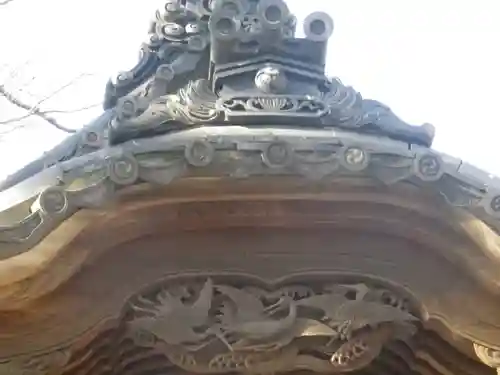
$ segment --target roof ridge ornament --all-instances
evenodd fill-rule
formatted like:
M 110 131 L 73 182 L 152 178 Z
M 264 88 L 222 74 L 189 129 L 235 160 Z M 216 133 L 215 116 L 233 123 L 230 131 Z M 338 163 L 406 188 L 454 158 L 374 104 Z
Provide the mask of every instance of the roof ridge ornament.
M 143 46 L 140 60 L 136 67 L 109 82 L 104 113 L 76 134 L 0 183 L 0 213 L 9 218 L 0 228 L 0 241 L 11 249 L 0 253 L 0 259 L 29 250 L 78 210 L 103 206 L 117 196 L 119 190 L 140 183 L 167 185 L 178 179 L 202 175 L 240 179 L 261 176 L 293 176 L 314 182 L 348 176 L 367 178 L 388 185 L 405 182 L 433 192 L 452 206 L 467 210 L 493 229 L 495 237 L 500 230 L 500 180 L 460 160 L 429 149 L 435 131 L 431 125 L 412 126 L 399 119 L 387 106 L 375 100 L 365 99 L 353 88 L 325 75 L 326 48 L 334 23 L 327 14 L 315 12 L 304 23 L 306 38 L 295 38 L 296 21 L 282 0 L 216 0 L 211 2 L 195 0 L 169 0 L 163 12 L 157 12 L 150 28 L 149 41 Z M 248 30 L 217 38 L 211 31 L 218 22 L 243 25 Z M 26 210 L 26 203 L 38 200 L 37 204 Z M 239 48 L 243 40 L 243 47 L 257 48 L 254 52 Z M 270 21 L 261 21 L 267 11 Z
M 325 12 L 312 12 L 303 22 L 304 38 L 296 38 L 297 19 L 289 10 L 284 0 L 168 0 L 163 11 L 157 11 L 150 27 L 148 41 L 142 46 L 139 63 L 131 70 L 121 74 L 107 84 L 104 105 L 105 109 L 113 108 L 116 114 L 111 122 L 110 141 L 115 144 L 131 139 L 204 124 L 257 126 L 263 124 L 276 127 L 290 126 L 308 128 L 342 128 L 363 133 L 376 134 L 414 144 L 430 147 L 434 136 L 434 127 L 429 124 L 413 126 L 400 119 L 385 105 L 375 100 L 363 99 L 360 93 L 351 87 L 344 85 L 339 79 L 325 76 L 325 67 L 328 42 L 334 30 L 333 20 Z

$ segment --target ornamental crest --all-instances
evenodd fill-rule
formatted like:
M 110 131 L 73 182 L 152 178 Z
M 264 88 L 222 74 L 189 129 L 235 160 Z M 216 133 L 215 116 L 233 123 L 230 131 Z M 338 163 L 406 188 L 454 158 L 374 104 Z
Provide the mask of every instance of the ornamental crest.
M 328 42 L 334 31 L 333 20 L 327 13 L 313 12 L 302 23 L 305 38 L 296 38 L 297 20 L 283 0 L 169 0 L 162 11 L 157 12 L 149 30 L 149 36 L 141 51 L 141 59 L 134 69 L 120 74 L 108 83 L 105 99 L 105 109 L 114 108 L 115 115 L 110 122 L 110 143 L 115 144 L 128 140 L 205 124 L 255 126 L 290 126 L 314 129 L 343 128 L 360 132 L 375 133 L 411 143 L 430 146 L 434 136 L 434 129 L 431 125 L 413 126 L 402 121 L 387 107 L 376 101 L 364 99 L 354 88 L 343 85 L 339 79 L 327 77 L 325 71 Z

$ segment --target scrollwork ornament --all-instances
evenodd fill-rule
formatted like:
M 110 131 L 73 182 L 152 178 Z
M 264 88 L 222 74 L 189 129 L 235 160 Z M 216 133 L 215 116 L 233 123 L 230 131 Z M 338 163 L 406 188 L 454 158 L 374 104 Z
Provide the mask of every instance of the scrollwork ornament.
M 61 187 L 51 187 L 44 190 L 40 195 L 38 199 L 38 206 L 43 215 L 50 216 L 58 216 L 62 215 L 67 211 L 69 203 L 67 194 L 65 190 Z
M 359 172 L 367 168 L 370 162 L 370 154 L 365 150 L 363 148 L 356 145 L 345 146 L 341 153 L 340 162 L 343 167 L 350 171 L 355 172 Z
M 99 148 L 103 146 L 107 137 L 106 130 L 99 131 L 93 130 L 85 130 L 83 131 L 82 132 L 82 143 L 83 145 L 95 148 Z
M 498 196 L 493 197 L 490 203 L 490 206 L 493 212 L 498 213 L 500 212 L 500 195 L 496 195 Z
M 110 159 L 108 167 L 108 175 L 110 180 L 116 184 L 121 186 L 130 185 L 136 182 L 139 176 L 139 166 L 137 160 L 131 155 L 123 155 L 123 156 L 112 158 Z
M 415 159 L 415 174 L 422 180 L 426 182 L 430 182 L 437 181 L 441 178 L 444 172 L 443 167 L 443 162 L 441 158 L 436 154 L 432 153 L 425 153 L 418 155 Z
M 362 105 L 363 100 L 361 96 L 354 88 L 343 85 L 341 81 L 337 78 L 330 78 L 325 83 L 325 91 L 323 94 L 323 100 L 328 111 L 321 120 L 326 125 L 336 125 L 349 128 L 360 128 L 363 114 Z
M 282 142 L 273 142 L 266 147 L 262 154 L 262 160 L 265 165 L 270 168 L 283 168 L 289 166 L 293 161 L 293 151 L 290 145 L 286 143 Z
M 33 212 L 26 218 L 20 222 L 16 225 L 11 227 L 7 229 L 1 228 L 4 229 L 0 231 L 0 241 L 5 242 L 20 242 L 27 239 L 39 228 L 44 224 L 42 216 L 39 212 L 35 212 L 36 208 L 34 206 L 32 209 Z M 0 259 L 5 259 L 5 257 L 0 256 Z
M 500 218 L 500 192 L 496 191 L 492 191 L 494 192 L 490 192 L 488 196 L 484 198 L 484 202 L 483 206 L 486 212 L 491 215 L 497 218 Z
M 263 68 L 259 70 L 256 74 L 255 79 L 255 83 L 256 87 L 264 93 L 270 94 L 271 93 L 279 93 L 284 92 L 287 86 L 287 79 L 285 74 L 282 70 L 275 66 L 270 65 Z
M 173 38 L 177 38 L 183 36 L 185 33 L 185 28 L 181 25 L 177 23 L 171 22 L 166 22 L 162 24 L 161 23 L 157 25 L 156 33 L 164 38 L 168 39 Z
M 185 150 L 185 158 L 189 164 L 195 167 L 204 167 L 209 165 L 213 160 L 215 152 L 213 145 L 209 142 L 201 140 L 198 140 L 191 143 Z

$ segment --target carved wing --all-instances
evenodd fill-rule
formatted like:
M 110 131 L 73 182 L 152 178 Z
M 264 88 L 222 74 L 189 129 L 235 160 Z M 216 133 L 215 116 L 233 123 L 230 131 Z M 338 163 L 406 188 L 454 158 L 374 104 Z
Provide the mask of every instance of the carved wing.
M 342 322 L 351 321 L 351 329 L 356 330 L 368 326 L 375 326 L 384 323 L 388 323 L 392 322 L 397 323 L 405 323 L 418 320 L 411 314 L 390 306 L 375 302 L 359 301 L 348 301 L 339 305 L 331 318 L 336 321 Z
M 237 317 L 233 317 L 240 321 L 246 321 L 255 319 L 263 314 L 265 309 L 262 301 L 257 296 L 242 290 L 228 286 L 224 285 L 216 285 L 216 290 L 227 297 L 234 305 L 237 311 Z
M 198 297 L 194 303 L 189 305 L 184 303 L 178 298 L 174 296 L 166 289 L 157 296 L 158 305 L 153 310 L 154 316 L 149 316 L 136 318 L 129 323 L 130 327 L 134 330 L 144 330 L 152 333 L 159 338 L 170 344 L 178 344 L 186 342 L 196 342 L 204 339 L 207 335 L 196 333 L 192 328 L 204 325 L 208 319 L 213 297 L 213 283 L 209 277 L 205 283 L 199 293 Z
M 294 329 L 295 337 L 315 336 L 319 336 L 334 337 L 338 336 L 338 332 L 327 325 L 320 322 L 316 320 L 307 318 L 297 318 Z
M 200 292 L 197 300 L 193 303 L 191 307 L 192 311 L 196 312 L 196 316 L 207 316 L 212 304 L 213 296 L 213 284 L 212 279 L 208 278 Z
M 296 305 L 290 300 L 289 308 L 289 312 L 287 316 L 281 319 L 273 319 L 263 316 L 259 319 L 255 321 L 242 322 L 237 329 L 239 331 L 250 337 L 260 338 L 261 336 L 266 337 L 273 336 L 291 328 L 295 323 L 297 316 L 297 312 Z
M 178 345 L 186 343 L 194 343 L 204 341 L 207 335 L 194 332 L 189 316 L 183 316 L 182 318 L 176 317 L 162 317 L 158 318 L 144 317 L 138 318 L 130 322 L 129 325 L 133 332 L 144 331 L 151 333 L 158 338 L 171 345 Z

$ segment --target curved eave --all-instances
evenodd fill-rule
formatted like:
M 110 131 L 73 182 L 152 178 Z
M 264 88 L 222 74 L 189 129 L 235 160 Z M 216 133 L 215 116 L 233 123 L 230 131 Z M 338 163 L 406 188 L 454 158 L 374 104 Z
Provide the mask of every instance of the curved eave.
M 466 254 L 460 249 L 448 249 L 458 257 L 466 259 L 472 273 L 495 293 L 500 292 L 500 242 L 497 237 L 500 226 L 500 180 L 459 160 L 422 147 L 380 137 L 336 130 L 314 130 L 271 128 L 252 128 L 232 126 L 197 128 L 145 139 L 139 139 L 67 160 L 44 170 L 0 193 L 0 286 L 28 279 L 45 267 L 71 239 L 96 222 L 96 216 L 105 216 L 111 212 L 109 204 L 128 195 L 127 201 L 146 200 L 154 185 L 170 185 L 191 199 L 202 199 L 199 195 L 200 178 L 217 183 L 218 189 L 229 189 L 218 193 L 218 200 L 228 196 L 241 181 L 274 181 L 273 194 L 284 195 L 290 188 L 289 180 L 293 179 L 309 185 L 324 184 L 321 188 L 307 194 L 319 200 L 322 193 L 329 195 L 336 184 L 355 187 L 362 180 L 372 181 L 364 191 L 374 191 L 373 199 L 389 198 L 409 207 L 414 206 L 418 198 L 434 209 L 430 211 L 459 232 L 466 233 L 477 246 L 477 254 Z M 138 194 L 134 186 L 147 183 L 146 193 Z M 164 198 L 175 199 L 170 190 Z M 256 186 L 252 186 L 246 193 L 255 193 Z M 407 191 L 396 199 L 400 191 Z

